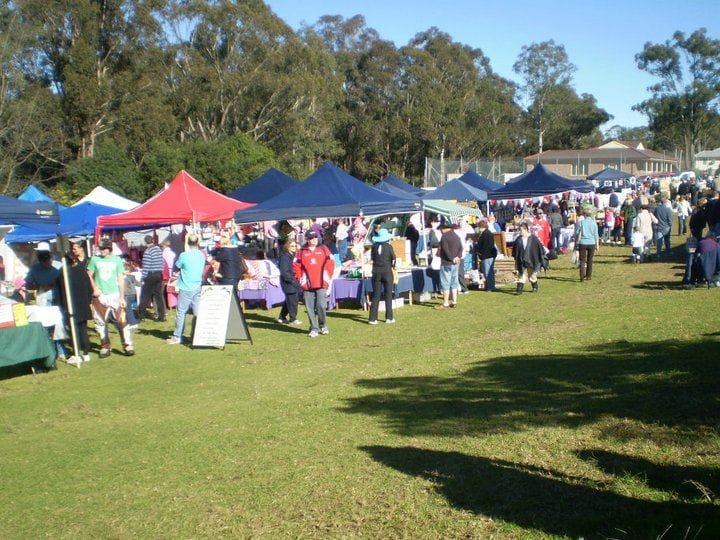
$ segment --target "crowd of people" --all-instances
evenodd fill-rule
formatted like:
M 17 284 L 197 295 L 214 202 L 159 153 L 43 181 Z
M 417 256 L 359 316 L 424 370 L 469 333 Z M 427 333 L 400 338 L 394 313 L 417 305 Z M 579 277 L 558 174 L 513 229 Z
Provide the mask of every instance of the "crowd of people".
M 438 271 L 441 301 L 434 309 L 441 310 L 456 308 L 459 295 L 468 292 L 468 272 L 477 274 L 479 289 L 488 292 L 497 291 L 495 264 L 499 255 L 495 232 L 511 233 L 516 295 L 523 294 L 529 281 L 531 294 L 539 291 L 539 276 L 557 256 L 570 250 L 576 257 L 580 283 L 593 279 L 593 260 L 602 245 L 630 245 L 634 264 L 671 257 L 671 235 L 687 236 L 685 284 L 699 281 L 720 286 L 720 194 L 714 190 L 703 193 L 692 179 L 683 182 L 673 193 L 651 193 L 647 186 L 621 194 L 612 190 L 604 200 L 592 195 L 571 199 L 565 196 L 493 205 L 489 216 L 477 219 L 465 217 L 454 223 L 442 215 L 412 216 L 405 223 L 395 217 L 369 224 L 364 218 L 268 222 L 250 229 L 231 226 L 227 230 L 185 234 L 183 251 L 178 256 L 167 241 L 159 243 L 155 235 L 146 235 L 141 253 L 116 254 L 117 248 L 109 238 L 101 238 L 90 257 L 83 242 L 72 242 L 66 256 L 66 281 L 46 241 L 36 247 L 37 260 L 23 280 L 16 280 L 15 298 L 24 302 L 26 292 L 31 292 L 38 306 L 62 305 L 70 332 L 76 336 L 77 348 L 71 356 L 61 339 L 56 344 L 58 355 L 74 365 L 91 360 L 88 322 L 92 320 L 99 339 L 99 358 L 107 358 L 112 352 L 108 327 L 116 324 L 122 350 L 128 356 L 135 354 L 133 332 L 147 319 L 150 306 L 157 322 L 167 321 L 167 299 L 170 289 L 176 296 L 175 328 L 166 343 L 173 346 L 183 343 L 187 313 L 197 314 L 201 287 L 205 284 L 231 285 L 234 289 L 248 274 L 247 247 L 254 246 L 253 257 L 268 257 L 278 262 L 280 286 L 285 298 L 277 323 L 302 326 L 297 313 L 302 298 L 309 322 L 308 335 L 312 338 L 330 333 L 327 321 L 328 292 L 337 271 L 351 261 L 370 267 L 366 275 L 373 285 L 367 323 L 376 325 L 383 296 L 386 323 L 394 323 L 393 302 L 398 266 L 391 240 L 400 234 L 410 242 L 410 264 L 417 264 L 421 258 Z

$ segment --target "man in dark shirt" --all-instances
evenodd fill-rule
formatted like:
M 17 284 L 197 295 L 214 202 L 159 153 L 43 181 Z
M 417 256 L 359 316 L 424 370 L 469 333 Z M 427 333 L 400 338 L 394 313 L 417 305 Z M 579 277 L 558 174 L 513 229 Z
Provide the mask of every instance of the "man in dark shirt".
M 443 304 L 435 306 L 435 309 L 443 310 L 456 307 L 459 288 L 459 268 L 462 257 L 463 248 L 461 238 L 454 232 L 452 223 L 443 216 L 440 223 L 440 228 L 442 232 L 442 236 L 439 243 L 438 252 L 441 260 L 440 277 L 440 286 L 443 296 Z
M 711 199 L 705 204 L 705 215 L 709 231 L 716 236 L 720 236 L 720 192 L 714 191 Z
M 497 251 L 494 240 L 494 235 L 489 229 L 486 221 L 483 218 L 478 224 L 479 237 L 475 247 L 481 273 L 484 277 L 484 290 L 490 292 L 496 290 L 495 285 L 495 279 L 494 264 Z
M 147 309 L 151 302 L 154 306 L 156 315 L 158 321 L 165 321 L 166 315 L 165 302 L 163 296 L 163 262 L 162 249 L 156 244 L 153 235 L 148 235 L 144 237 L 146 248 L 142 258 L 142 284 L 138 309 L 138 321 L 140 321 L 145 317 Z M 135 291 L 126 291 L 129 294 Z
M 670 256 L 670 243 L 671 229 L 673 221 L 673 213 L 668 204 L 668 197 L 664 194 L 661 199 L 661 204 L 656 207 L 654 211 L 654 214 L 657 219 L 656 241 L 657 245 L 657 255 L 660 259 L 662 255 L 663 244 L 664 244 L 666 255 Z

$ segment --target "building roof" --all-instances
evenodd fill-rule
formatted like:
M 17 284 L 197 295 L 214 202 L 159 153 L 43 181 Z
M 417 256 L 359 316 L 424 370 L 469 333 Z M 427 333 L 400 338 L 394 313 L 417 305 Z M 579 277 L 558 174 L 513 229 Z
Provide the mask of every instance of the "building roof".
M 707 150 L 696 153 L 695 156 L 696 159 L 701 158 L 699 159 L 705 158 L 716 159 L 720 158 L 720 147 L 711 150 Z
M 673 162 L 677 161 L 673 155 L 668 156 L 662 153 L 647 149 L 641 150 L 634 149 L 623 145 L 624 146 L 601 147 L 585 149 L 551 150 L 545 151 L 540 154 L 533 154 L 524 158 L 526 161 L 534 159 L 544 161 L 556 159 L 559 160 L 570 160 L 580 158 L 596 159 L 600 161 L 604 159 L 620 159 L 649 160 Z

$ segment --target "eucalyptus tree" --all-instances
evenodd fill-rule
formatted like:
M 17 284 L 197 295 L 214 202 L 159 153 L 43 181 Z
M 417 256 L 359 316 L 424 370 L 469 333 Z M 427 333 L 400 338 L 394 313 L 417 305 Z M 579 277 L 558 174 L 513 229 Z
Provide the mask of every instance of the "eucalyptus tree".
M 512 69 L 524 78 L 523 89 L 526 95 L 528 102 L 529 119 L 532 127 L 538 135 L 538 148 L 541 153 L 543 149 L 543 137 L 548 125 L 554 121 L 552 114 L 547 107 L 547 100 L 550 93 L 556 87 L 570 84 L 576 68 L 570 61 L 563 45 L 557 45 L 553 39 L 539 43 L 534 43 L 522 47 L 520 54 Z
M 58 100 L 42 82 L 33 78 L 30 69 L 36 60 L 28 52 L 28 44 L 32 42 L 33 36 L 22 22 L 16 7 L 12 2 L 0 3 L 0 193 L 16 194 L 31 182 L 54 179 L 70 157 L 66 151 L 62 118 Z
M 417 35 L 401 51 L 403 58 L 403 70 L 401 78 L 402 102 L 400 113 L 405 122 L 405 142 L 408 152 L 403 157 L 403 169 L 410 174 L 420 174 L 424 156 L 471 159 L 499 154 L 517 148 L 512 133 L 520 112 L 514 101 L 514 86 L 493 73 L 489 61 L 482 51 L 453 41 L 447 34 L 432 28 Z
M 685 168 L 691 168 L 698 145 L 710 135 L 716 138 L 717 129 L 720 98 L 720 40 L 708 37 L 706 29 L 702 28 L 687 36 L 681 30 L 674 33 L 672 39 L 660 44 L 645 43 L 643 50 L 635 56 L 638 67 L 656 77 L 659 81 L 648 88 L 652 97 L 634 107 L 646 114 L 649 120 L 649 126 L 658 140 L 683 149 Z
M 78 158 L 92 156 L 98 137 L 112 132 L 118 121 L 117 109 L 133 92 L 136 96 L 143 90 L 134 85 L 118 84 L 140 54 L 155 44 L 162 30 L 154 14 L 165 4 L 160 0 L 68 0 L 61 2 L 48 2 L 44 0 L 16 0 L 15 4 L 28 33 L 35 35 L 34 42 L 27 44 L 29 56 L 35 59 L 35 71 L 32 75 L 46 84 L 59 97 L 71 145 Z

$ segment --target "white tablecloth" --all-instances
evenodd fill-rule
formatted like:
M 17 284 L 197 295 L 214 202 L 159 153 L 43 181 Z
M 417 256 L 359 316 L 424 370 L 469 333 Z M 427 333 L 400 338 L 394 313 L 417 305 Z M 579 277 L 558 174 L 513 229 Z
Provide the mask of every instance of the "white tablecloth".
M 63 316 L 59 306 L 48 306 L 26 305 L 26 311 L 28 322 L 38 322 L 44 327 L 48 328 L 53 327 L 53 340 L 63 340 L 67 338 L 67 334 L 64 327 Z

